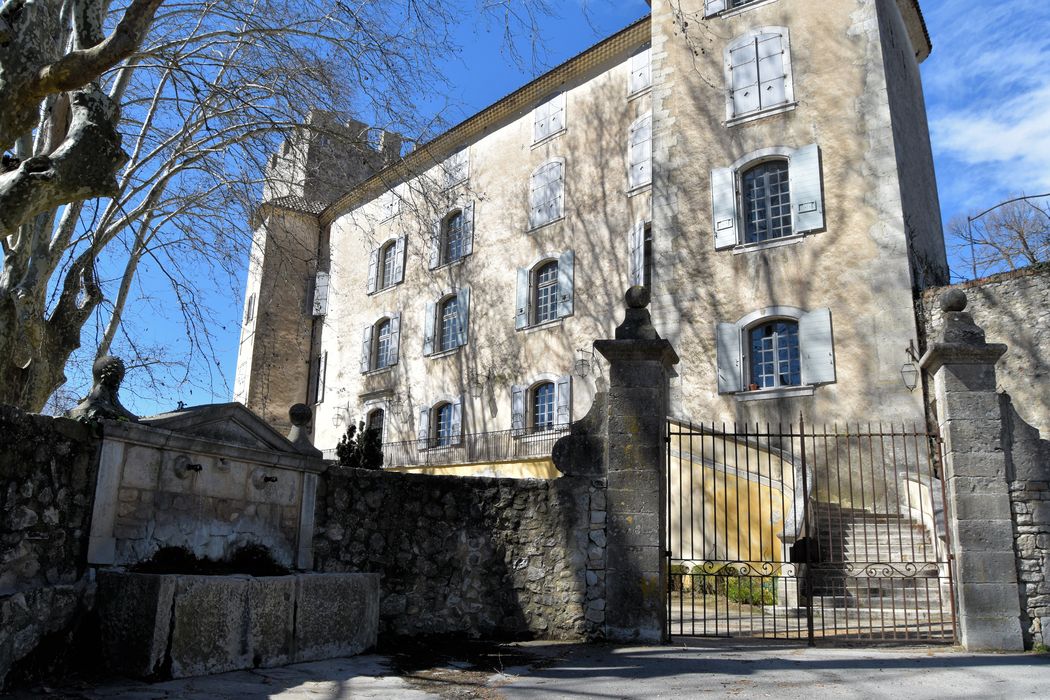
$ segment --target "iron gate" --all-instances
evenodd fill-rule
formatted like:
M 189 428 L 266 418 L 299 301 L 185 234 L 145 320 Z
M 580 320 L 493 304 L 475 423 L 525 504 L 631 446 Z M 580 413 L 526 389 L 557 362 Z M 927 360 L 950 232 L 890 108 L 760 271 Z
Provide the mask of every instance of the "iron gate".
M 793 639 L 893 640 L 952 643 L 955 638 L 955 615 L 943 485 L 937 474 L 941 461 L 940 438 L 912 426 L 808 426 L 800 419 L 798 426 L 699 425 L 669 421 L 667 438 L 669 595 L 668 624 L 672 636 L 740 636 Z

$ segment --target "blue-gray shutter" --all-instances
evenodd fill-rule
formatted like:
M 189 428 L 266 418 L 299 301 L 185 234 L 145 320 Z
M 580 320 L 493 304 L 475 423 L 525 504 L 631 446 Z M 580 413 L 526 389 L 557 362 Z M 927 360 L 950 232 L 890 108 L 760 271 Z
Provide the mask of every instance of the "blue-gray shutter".
M 630 229 L 629 236 L 629 283 L 631 286 L 644 284 L 644 240 L 645 222 L 638 222 Z
M 452 403 L 451 424 L 450 428 L 452 445 L 458 445 L 462 444 L 462 415 L 463 405 L 462 396 L 458 396 Z
M 816 143 L 794 151 L 790 156 L 789 168 L 790 195 L 793 214 L 793 229 L 796 234 L 820 230 L 825 227 L 825 219 L 822 186 L 820 151 Z
M 722 394 L 740 391 L 744 389 L 742 366 L 741 333 L 737 325 L 729 323 L 718 323 L 716 333 L 716 343 L 718 386 L 718 393 Z
M 364 327 L 363 331 L 360 362 L 360 369 L 361 373 L 366 373 L 372 369 L 372 347 L 374 332 L 374 326 L 370 325 Z
M 524 432 L 526 419 L 525 410 L 525 399 L 526 387 L 514 384 L 511 388 L 511 407 L 512 431 L 516 434 L 520 434 Z
M 835 368 L 831 314 L 830 309 L 823 308 L 804 313 L 799 320 L 799 340 L 801 359 L 802 382 L 809 385 L 835 382 Z
M 314 316 L 322 316 L 327 314 L 329 292 L 330 276 L 328 272 L 324 271 L 317 271 L 315 278 L 314 293 L 313 297 L 312 312 Z
M 457 296 L 457 346 L 466 346 L 468 338 L 468 331 L 470 300 L 470 289 L 466 287 L 459 289 Z
M 407 236 L 401 236 L 396 240 L 395 247 L 395 259 L 392 284 L 398 284 L 404 282 L 404 275 L 406 259 L 407 245 Z
M 432 224 L 430 240 L 430 250 L 429 269 L 436 269 L 441 263 L 441 236 L 442 222 L 439 220 Z
M 730 50 L 729 55 L 730 86 L 729 86 L 732 105 L 732 116 L 736 117 L 758 110 L 761 106 L 759 87 L 757 44 L 755 39 L 750 39 L 745 43 Z
M 400 328 L 400 312 L 392 315 L 390 319 L 390 330 L 389 347 L 387 361 L 387 366 L 398 364 L 399 358 Z
M 711 171 L 712 203 L 712 216 L 716 250 L 735 246 L 739 241 L 738 231 L 737 203 L 736 188 L 736 172 L 730 168 L 720 168 Z
M 568 426 L 571 421 L 572 406 L 571 375 L 566 375 L 558 378 L 556 382 L 555 401 L 556 408 L 555 421 L 555 425 L 558 427 Z
M 472 255 L 474 230 L 475 210 L 475 203 L 472 201 L 463 206 L 462 211 L 463 220 L 462 245 L 462 256 Z
M 428 302 L 426 306 L 424 325 L 424 345 L 423 352 L 425 356 L 430 355 L 434 353 L 435 339 L 435 325 L 437 309 L 436 303 L 432 302 Z
M 709 17 L 725 10 L 727 5 L 727 0 L 705 0 L 705 16 Z
M 419 412 L 419 422 L 417 427 L 418 449 L 427 449 L 429 444 L 430 430 L 430 414 L 431 410 L 429 406 L 422 406 Z
M 516 301 L 515 328 L 519 330 L 528 326 L 529 314 L 529 288 L 530 270 L 523 268 L 519 268 L 517 272 Z
M 574 309 L 574 252 L 571 250 L 563 252 L 559 257 L 558 266 L 558 318 L 572 316 Z
M 383 246 L 379 246 L 371 251 L 369 259 L 367 286 L 367 293 L 371 294 L 377 291 L 378 287 L 379 271 L 379 257 Z

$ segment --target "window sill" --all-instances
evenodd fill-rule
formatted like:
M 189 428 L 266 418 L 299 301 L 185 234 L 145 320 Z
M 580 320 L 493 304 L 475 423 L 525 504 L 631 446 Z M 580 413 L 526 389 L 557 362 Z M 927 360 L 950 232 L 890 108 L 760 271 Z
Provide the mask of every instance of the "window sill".
M 462 178 L 453 182 L 446 182 L 444 185 L 443 190 L 448 191 L 452 190 L 461 185 L 467 182 L 470 176 L 466 176 Z
M 795 110 L 798 104 L 798 101 L 793 101 L 738 116 L 728 119 L 725 124 L 727 128 L 764 118 L 770 116 Z
M 567 217 L 563 214 L 547 222 L 528 228 L 525 232 L 530 234 L 541 230 L 542 229 L 562 221 Z
M 368 293 L 368 295 L 373 297 L 389 291 L 394 289 L 404 283 L 402 282 L 398 282 L 376 290 L 372 292 Z
M 627 96 L 628 103 L 642 97 L 652 92 L 652 86 L 651 84 L 647 86 L 634 92 L 629 92 Z
M 463 346 L 458 346 L 452 349 L 435 352 L 427 356 L 428 359 L 438 359 L 452 356 L 458 353 Z
M 734 255 L 746 254 L 757 251 L 797 244 L 802 242 L 805 238 L 805 234 L 793 234 L 795 235 L 754 243 L 740 244 L 731 249 Z
M 534 141 L 531 145 L 531 149 L 535 149 L 549 143 L 550 142 L 566 133 L 567 128 L 562 128 L 562 129 L 546 136 L 539 140 Z
M 640 194 L 650 193 L 652 186 L 651 179 L 650 181 L 631 187 L 626 192 L 626 196 L 630 198 Z
M 517 330 L 525 334 L 547 330 L 562 326 L 565 317 L 561 317 L 556 319 L 537 324 L 533 324 Z
M 555 426 L 541 430 L 537 430 L 533 428 L 521 429 L 520 433 L 512 435 L 512 438 L 521 442 L 539 442 L 545 440 L 549 440 L 552 434 L 564 432 L 569 426 Z
M 442 263 L 430 269 L 432 271 L 440 270 L 444 268 L 450 268 L 459 265 L 463 264 L 470 255 L 464 255 L 452 261 Z
M 371 377 L 380 376 L 391 373 L 396 366 L 396 363 L 382 368 L 371 369 L 366 372 L 360 373 L 365 377 Z
M 733 394 L 734 398 L 737 402 L 745 402 L 775 399 L 806 397 L 814 395 L 815 391 L 815 385 L 805 385 L 796 387 L 782 387 L 749 391 L 744 391 Z
M 718 18 L 731 18 L 745 13 L 759 7 L 777 2 L 779 0 L 759 0 L 759 1 L 747 4 L 737 8 L 734 8 L 709 15 L 705 15 L 705 19 Z

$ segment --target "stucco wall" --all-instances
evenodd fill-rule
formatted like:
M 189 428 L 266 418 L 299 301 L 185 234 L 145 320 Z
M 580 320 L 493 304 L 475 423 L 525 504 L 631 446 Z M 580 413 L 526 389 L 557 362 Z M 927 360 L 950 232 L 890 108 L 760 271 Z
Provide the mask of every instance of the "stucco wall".
M 477 636 L 511 638 L 530 637 L 554 639 L 596 637 L 604 623 L 605 491 L 603 483 L 580 477 L 563 477 L 553 481 L 449 477 L 333 469 L 323 475 L 318 507 L 315 559 L 317 570 L 328 572 L 374 572 L 382 574 L 380 634 L 396 636 L 461 633 Z
M 1050 265 L 1044 264 L 960 284 L 928 290 L 923 296 L 922 305 L 928 336 L 932 337 L 940 329 L 942 321 L 938 303 L 939 296 L 949 289 L 962 289 L 968 295 L 970 312 L 979 326 L 985 330 L 988 342 L 1007 344 L 1009 349 L 997 365 L 997 375 L 1000 389 L 1010 394 L 1016 411 L 1026 422 L 1040 430 L 1044 437 L 1050 436 L 1050 392 L 1046 389 L 1050 378 Z

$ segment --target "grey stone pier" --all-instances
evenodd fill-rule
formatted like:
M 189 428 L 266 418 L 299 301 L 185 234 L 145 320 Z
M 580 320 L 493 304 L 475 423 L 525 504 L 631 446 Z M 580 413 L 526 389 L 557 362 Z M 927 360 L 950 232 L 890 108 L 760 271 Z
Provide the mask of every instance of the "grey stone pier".
M 995 364 L 1008 348 L 1003 344 L 987 344 L 984 331 L 974 323 L 972 316 L 966 312 L 967 298 L 961 290 L 948 291 L 940 300 L 945 325 L 921 360 L 921 366 L 933 380 L 934 407 L 945 449 L 943 474 L 949 503 L 949 530 L 953 548 L 959 636 L 963 646 L 969 650 L 1023 650 L 1023 642 L 1006 456 L 1002 444 L 1002 420 L 997 385 Z
M 670 344 L 655 332 L 648 309 L 649 291 L 636 285 L 627 291 L 625 321 L 616 329 L 615 340 L 597 340 L 593 346 L 610 364 L 609 391 L 602 419 L 607 437 L 603 454 L 607 478 L 607 509 L 606 638 L 612 641 L 659 643 L 666 640 L 667 556 L 665 441 L 671 371 L 680 360 Z

